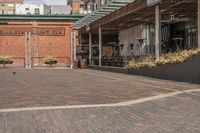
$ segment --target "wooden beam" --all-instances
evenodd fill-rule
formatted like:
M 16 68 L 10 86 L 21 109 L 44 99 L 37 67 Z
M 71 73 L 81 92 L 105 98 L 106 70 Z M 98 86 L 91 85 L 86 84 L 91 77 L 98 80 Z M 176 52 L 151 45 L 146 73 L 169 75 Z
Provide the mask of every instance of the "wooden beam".
M 155 6 L 155 52 L 156 60 L 157 62 L 160 58 L 161 49 L 160 51 L 161 48 L 161 14 L 160 5 L 159 4 Z
M 123 7 L 119 10 L 117 10 L 99 19 L 95 21 L 91 24 L 91 28 L 93 29 L 99 26 L 100 25 L 105 25 L 105 24 L 113 21 L 122 17 L 130 14 L 141 9 L 145 8 L 147 4 L 147 1 L 145 0 L 135 0 L 135 1 Z

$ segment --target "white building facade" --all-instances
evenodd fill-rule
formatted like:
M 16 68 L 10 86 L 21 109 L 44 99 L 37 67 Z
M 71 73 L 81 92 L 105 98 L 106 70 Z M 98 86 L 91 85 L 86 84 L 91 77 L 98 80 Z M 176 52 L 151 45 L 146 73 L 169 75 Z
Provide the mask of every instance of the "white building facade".
M 47 15 L 51 13 L 51 7 L 47 5 L 43 4 L 37 4 L 25 3 L 23 4 L 16 4 L 15 11 L 16 14 L 19 15 Z
M 65 15 L 70 14 L 70 9 L 72 8 L 68 5 L 51 5 L 51 14 L 54 15 Z

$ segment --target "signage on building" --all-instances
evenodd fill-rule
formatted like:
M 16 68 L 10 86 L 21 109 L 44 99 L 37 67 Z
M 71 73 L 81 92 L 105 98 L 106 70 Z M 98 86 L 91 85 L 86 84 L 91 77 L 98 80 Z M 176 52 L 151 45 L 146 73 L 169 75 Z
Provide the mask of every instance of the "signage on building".
M 11 28 L 3 27 L 1 28 L 0 29 L 0 36 L 25 36 L 26 31 L 27 32 L 31 32 L 31 28 Z
M 41 27 L 43 28 L 37 28 L 36 32 L 37 31 L 36 35 L 37 33 L 37 35 L 46 36 L 64 36 L 65 34 L 65 29 L 63 28 L 45 28 Z
M 45 36 L 64 36 L 65 34 L 65 28 L 55 28 L 43 27 L 39 28 L 41 27 L 35 28 L 9 28 L 4 27 L 0 28 L 0 36 L 24 36 L 26 32 L 32 32 L 30 33 L 34 35 Z
M 161 0 L 147 0 L 147 5 L 149 6 L 153 6 L 161 2 Z

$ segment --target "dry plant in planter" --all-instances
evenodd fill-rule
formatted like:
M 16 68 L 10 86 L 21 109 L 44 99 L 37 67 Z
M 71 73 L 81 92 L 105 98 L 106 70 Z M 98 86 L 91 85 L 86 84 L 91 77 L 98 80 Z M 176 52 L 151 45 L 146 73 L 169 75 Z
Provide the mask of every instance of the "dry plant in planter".
M 174 53 L 170 53 L 164 54 L 160 56 L 160 60 L 159 61 L 155 61 L 155 57 L 150 57 L 152 56 L 146 57 L 142 57 L 138 59 L 134 59 L 130 60 L 127 66 L 127 68 L 132 69 L 137 69 L 147 67 L 151 68 L 154 67 L 161 65 L 177 63 L 183 62 L 191 58 L 196 55 L 200 54 L 200 49 L 192 49 L 190 50 L 186 50 Z
M 4 68 L 6 67 L 6 64 L 12 64 L 14 61 L 15 60 L 8 56 L 0 56 L 0 64 L 3 64 Z
M 57 62 L 58 62 L 56 58 L 52 56 L 48 56 L 44 58 L 44 62 L 45 64 L 49 64 L 50 66 L 51 68 L 53 64 L 57 64 Z

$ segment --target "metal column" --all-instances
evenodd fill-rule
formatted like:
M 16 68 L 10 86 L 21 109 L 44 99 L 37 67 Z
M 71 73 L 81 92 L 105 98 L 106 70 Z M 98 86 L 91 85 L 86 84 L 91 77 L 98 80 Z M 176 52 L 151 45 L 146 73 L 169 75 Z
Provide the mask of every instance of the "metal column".
M 200 48 L 200 0 L 198 0 L 198 48 Z
M 76 37 L 76 32 L 72 32 L 75 34 L 73 34 L 74 38 L 73 36 L 74 44 L 74 60 L 78 59 L 77 58 L 76 53 L 76 45 L 77 47 L 76 42 L 77 44 L 76 40 L 77 42 Z
M 161 47 L 161 15 L 160 6 L 158 3 L 155 7 L 155 52 L 156 60 L 158 61 L 160 59 Z
M 70 35 L 70 65 L 72 69 L 73 67 L 73 32 L 71 32 Z
M 89 64 L 91 67 L 92 63 L 92 34 L 90 30 L 89 35 Z
M 101 65 L 102 61 L 101 63 L 102 55 L 102 29 L 103 28 L 99 27 L 99 66 L 101 66 Z

